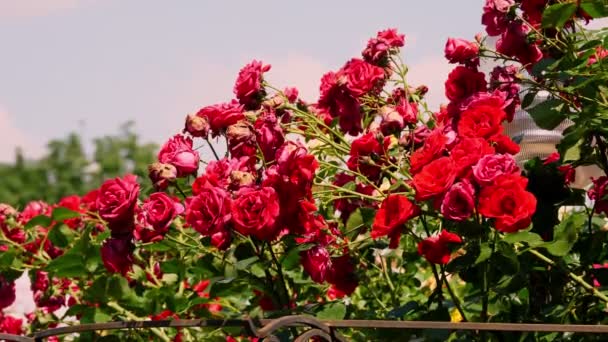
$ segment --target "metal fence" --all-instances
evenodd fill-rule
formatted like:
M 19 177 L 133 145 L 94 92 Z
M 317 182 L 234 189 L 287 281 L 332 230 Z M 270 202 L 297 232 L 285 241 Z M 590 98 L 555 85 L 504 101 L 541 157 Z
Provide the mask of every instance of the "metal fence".
M 231 327 L 241 327 L 245 328 L 250 337 L 257 337 L 265 341 L 280 341 L 275 334 L 282 329 L 293 327 L 301 328 L 293 341 L 300 342 L 307 341 L 313 337 L 330 342 L 338 341 L 342 342 L 348 340 L 337 331 L 344 328 L 364 329 L 427 329 L 457 331 L 467 331 L 538 332 L 564 332 L 579 333 L 608 334 L 608 326 L 602 325 L 582 325 L 507 323 L 484 323 L 464 322 L 456 323 L 432 321 L 400 321 L 378 320 L 319 320 L 313 317 L 300 315 L 294 315 L 273 319 L 239 319 L 217 320 L 197 319 L 189 320 L 129 321 L 76 325 L 72 326 L 55 328 L 37 332 L 30 336 L 22 336 L 0 333 L 0 340 L 19 342 L 34 342 L 43 341 L 49 337 L 78 333 L 109 330 L 132 329 L 214 327 L 214 328 Z

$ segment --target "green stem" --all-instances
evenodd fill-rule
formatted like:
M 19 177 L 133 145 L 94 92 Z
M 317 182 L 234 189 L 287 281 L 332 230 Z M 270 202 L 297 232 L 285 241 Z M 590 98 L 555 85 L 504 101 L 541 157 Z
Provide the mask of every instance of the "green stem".
M 451 287 L 447 278 L 447 277 L 444 266 L 440 265 L 441 274 L 449 294 L 456 308 L 460 314 L 464 322 L 468 321 L 465 314 L 464 310 L 462 308 L 460 299 L 456 296 Z
M 289 310 L 290 299 L 291 297 L 289 293 L 281 265 L 273 250 L 272 246 L 269 242 L 269 249 L 272 259 L 276 266 L 280 281 L 281 281 L 282 289 L 285 295 L 286 299 L 286 308 Z

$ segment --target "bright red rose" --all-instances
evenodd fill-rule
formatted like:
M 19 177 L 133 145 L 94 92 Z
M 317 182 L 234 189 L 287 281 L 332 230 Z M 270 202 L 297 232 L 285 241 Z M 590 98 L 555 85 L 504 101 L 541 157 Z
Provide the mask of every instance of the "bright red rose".
M 347 165 L 350 170 L 357 171 L 369 178 L 374 180 L 379 177 L 381 170 L 382 160 L 384 157 L 384 148 L 382 143 L 378 139 L 374 133 L 368 133 L 354 140 L 351 145 L 350 156 L 347 162 Z
M 224 189 L 210 186 L 202 187 L 196 196 L 188 198 L 186 204 L 185 219 L 188 225 L 189 225 L 204 236 L 209 236 L 217 232 L 225 230 L 226 226 L 231 218 L 231 200 L 229 194 Z
M 503 134 L 501 128 L 501 133 L 496 134 L 487 139 L 494 147 L 497 153 L 516 155 L 521 150 L 518 144 L 514 142 L 511 138 Z
M 23 332 L 22 326 L 23 324 L 23 320 L 10 315 L 2 315 L 0 312 L 0 333 L 12 334 L 17 335 L 21 335 Z
M 310 276 L 312 280 L 318 283 L 323 283 L 326 279 L 327 275 L 331 270 L 332 263 L 331 262 L 331 258 L 326 248 L 322 246 L 316 246 L 304 251 L 300 252 L 300 261 L 304 269 Z
M 457 235 L 443 229 L 439 234 L 426 238 L 418 243 L 418 254 L 424 256 L 427 261 L 433 264 L 447 264 L 450 260 L 451 255 L 450 248 L 450 244 L 458 244 L 462 243 L 462 239 Z
M 136 226 L 135 234 L 135 238 L 145 242 L 160 240 L 168 230 L 170 225 L 175 217 L 183 211 L 182 205 L 178 202 L 171 198 L 166 194 L 162 192 L 152 193 L 144 202 L 141 209 L 141 218 Z M 153 236 L 149 236 L 145 233 L 152 233 Z M 151 237 L 151 239 L 145 238 L 147 237 Z
M 82 203 L 83 207 L 89 211 L 98 211 L 97 204 L 97 200 L 99 193 L 99 189 L 95 189 L 90 191 L 81 198 Z
M 214 137 L 221 134 L 230 126 L 244 119 L 243 108 L 235 99 L 233 101 L 225 103 L 221 103 L 205 107 L 199 110 L 196 115 L 202 118 L 206 118 L 209 123 L 209 127 Z
M 442 129 L 435 129 L 425 138 L 423 146 L 412 153 L 410 160 L 410 170 L 412 174 L 416 174 L 426 165 L 435 159 L 441 157 L 446 150 L 446 144 L 448 140 Z
M 2 309 L 11 306 L 15 300 L 15 283 L 12 281 L 8 281 L 0 274 L 0 313 Z
M 502 131 L 501 123 L 506 117 L 505 111 L 498 107 L 486 105 L 479 105 L 471 107 L 462 113 L 457 125 L 458 133 L 459 135 L 465 137 L 477 137 L 486 139 Z
M 506 154 L 493 154 L 482 157 L 473 167 L 473 175 L 476 182 L 482 186 L 492 185 L 497 178 L 503 175 L 517 174 L 520 170 L 516 163 L 515 159 L 510 155 Z
M 346 88 L 356 97 L 360 97 L 376 89 L 382 85 L 385 77 L 384 70 L 381 68 L 359 59 L 354 58 L 347 62 L 339 73 L 340 76 L 344 76 L 346 79 Z
M 99 211 L 100 217 L 108 222 L 113 235 L 122 235 L 131 233 L 133 229 L 135 210 L 140 188 L 135 176 L 129 174 L 120 179 L 119 177 L 105 181 L 100 188 L 96 205 Z
M 375 239 L 382 236 L 389 236 L 391 240 L 389 248 L 397 248 L 398 246 L 402 228 L 406 222 L 420 213 L 420 208 L 414 204 L 406 197 L 402 195 L 388 195 L 383 201 L 379 209 L 376 213 L 372 227 L 371 236 Z
M 510 7 L 514 5 L 514 0 L 486 0 L 485 5 L 483 8 L 482 24 L 486 26 L 486 31 L 490 36 L 494 36 L 499 35 L 505 31 L 507 26 L 507 12 L 509 11 Z
M 443 199 L 441 206 L 441 212 L 444 217 L 450 220 L 457 221 L 461 221 L 465 220 L 471 216 L 475 209 L 475 190 L 472 184 L 468 180 L 464 179 L 462 181 L 453 185 L 447 192 Z
M 243 67 L 239 72 L 233 91 L 240 103 L 248 107 L 254 108 L 258 105 L 260 98 L 264 96 L 262 86 L 263 74 L 271 69 L 271 65 L 265 65 L 260 61 L 254 60 Z
M 463 177 L 467 175 L 470 171 L 470 167 L 478 162 L 481 157 L 494 153 L 494 149 L 489 144 L 486 140 L 479 138 L 464 138 L 455 145 L 450 152 L 450 156 L 455 164 L 456 171 L 458 176 Z
M 602 176 L 596 179 L 592 179 L 593 183 L 593 187 L 588 191 L 588 195 L 590 199 L 595 201 L 595 212 L 599 213 L 603 213 L 608 215 L 608 199 L 606 199 L 608 192 L 608 176 Z
M 215 232 L 211 234 L 211 244 L 218 248 L 218 249 L 223 250 L 227 249 L 229 247 L 232 240 L 232 236 L 231 231 L 224 227 L 223 229 L 216 231 Z
M 415 197 L 417 201 L 422 201 L 427 200 L 442 194 L 450 188 L 456 177 L 456 170 L 454 162 L 450 157 L 442 157 L 433 161 L 424 167 L 422 169 L 420 173 L 416 174 L 413 178 L 412 184 L 416 191 Z
M 487 86 L 484 73 L 478 71 L 473 69 L 462 66 L 458 66 L 451 71 L 445 84 L 445 94 L 448 99 L 452 101 L 460 101 L 475 93 L 482 91 L 486 91 Z
M 109 273 L 119 273 L 125 276 L 130 271 L 133 264 L 133 252 L 135 247 L 130 239 L 114 238 L 110 238 L 105 240 L 101 247 L 101 257 L 104 265 Z
M 167 141 L 161 148 L 158 154 L 158 159 L 160 163 L 173 165 L 177 170 L 178 176 L 182 177 L 188 175 L 196 173 L 199 165 L 199 153 L 193 149 L 193 143 L 191 138 L 178 134 Z
M 256 138 L 256 141 L 263 154 L 266 163 L 272 162 L 274 160 L 277 149 L 282 146 L 285 140 L 282 128 L 280 125 L 274 112 L 265 112 L 257 119 L 254 125 Z
M 245 188 L 238 191 L 232 204 L 232 215 L 235 229 L 245 236 L 254 236 L 262 240 L 271 241 L 276 237 L 277 231 L 276 221 L 279 214 L 279 206 L 278 197 L 274 189 L 270 187 L 263 187 L 259 189 Z
M 448 38 L 445 47 L 444 51 L 446 59 L 451 63 L 463 63 L 470 62 L 474 59 L 478 59 L 479 51 L 479 47 L 477 43 L 469 41 L 463 39 L 453 38 Z
M 494 184 L 483 188 L 479 196 L 479 213 L 485 217 L 495 219 L 495 226 L 497 230 L 507 233 L 514 232 L 521 229 L 524 229 L 530 225 L 532 216 L 536 209 L 536 199 L 533 194 L 525 190 L 527 183 L 527 179 L 518 175 L 503 175 L 494 180 Z

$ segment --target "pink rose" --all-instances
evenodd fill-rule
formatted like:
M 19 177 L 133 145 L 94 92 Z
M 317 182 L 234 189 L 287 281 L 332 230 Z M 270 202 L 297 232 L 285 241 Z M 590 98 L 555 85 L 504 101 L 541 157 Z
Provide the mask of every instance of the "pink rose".
M 443 199 L 441 206 L 441 212 L 444 217 L 450 220 L 459 221 L 465 220 L 473 214 L 475 207 L 475 190 L 472 184 L 468 180 L 464 179 L 462 181 L 453 185 L 447 192 Z
M 448 38 L 445 47 L 444 51 L 446 59 L 451 63 L 462 63 L 469 62 L 473 59 L 478 58 L 479 51 L 479 47 L 477 43 L 457 38 Z
M 234 124 L 243 119 L 244 119 L 243 108 L 236 100 L 230 102 L 217 104 L 205 107 L 199 110 L 196 115 L 197 116 L 204 118 L 209 122 L 209 129 L 211 130 L 214 137 L 223 133 L 229 126 Z
M 302 265 L 304 269 L 310 276 L 312 280 L 318 283 L 323 283 L 331 269 L 332 264 L 330 255 L 326 248 L 322 246 L 316 246 L 312 248 L 305 251 L 300 252 L 300 260 Z
M 381 68 L 359 59 L 354 58 L 347 62 L 340 72 L 340 74 L 346 76 L 346 86 L 355 97 L 359 97 L 368 93 L 382 85 L 385 77 L 384 70 Z
M 509 11 L 510 7 L 514 5 L 514 0 L 486 0 L 485 6 L 483 7 L 482 24 L 486 26 L 486 31 L 490 36 L 494 36 L 499 35 L 505 31 L 507 24 L 507 12 Z
M 50 215 L 51 211 L 50 206 L 46 202 L 42 201 L 32 201 L 27 204 L 21 212 L 18 217 L 18 221 L 23 224 L 25 224 L 30 220 L 35 217 L 41 215 Z
M 517 58 L 521 64 L 525 66 L 529 69 L 532 65 L 540 60 L 543 56 L 542 52 L 537 44 L 529 42 L 528 35 L 531 31 L 529 27 L 521 23 L 514 23 L 509 25 L 507 29 L 498 40 L 496 44 L 496 51 L 497 51 L 507 56 Z
M 245 236 L 254 236 L 262 240 L 270 241 L 276 237 L 277 231 L 275 223 L 279 214 L 279 206 L 278 197 L 274 189 L 270 187 L 263 187 L 259 189 L 243 188 L 238 191 L 232 205 L 232 212 L 235 229 Z
M 240 103 L 248 107 L 255 107 L 263 96 L 263 91 L 261 83 L 263 79 L 263 73 L 269 71 L 271 67 L 270 65 L 265 65 L 260 61 L 254 60 L 242 68 L 239 72 L 233 91 Z
M 136 176 L 129 174 L 120 179 L 119 177 L 105 181 L 100 188 L 96 205 L 99 211 L 100 217 L 108 222 L 113 235 L 118 235 L 129 234 L 133 229 L 135 209 L 139 192 L 139 185 L 136 180 Z
M 130 239 L 108 238 L 110 239 L 105 240 L 101 247 L 101 257 L 104 265 L 110 273 L 119 273 L 125 276 L 130 270 L 133 263 L 133 256 L 134 246 Z
M 492 185 L 499 176 L 504 175 L 515 174 L 519 172 L 519 169 L 514 158 L 508 154 L 489 154 L 480 158 L 478 162 L 472 167 L 474 180 L 481 186 Z
M 178 134 L 167 141 L 162 147 L 158 155 L 158 159 L 160 163 L 169 164 L 174 165 L 180 177 L 195 173 L 198 169 L 199 163 L 199 153 L 193 149 L 193 143 L 191 138 Z

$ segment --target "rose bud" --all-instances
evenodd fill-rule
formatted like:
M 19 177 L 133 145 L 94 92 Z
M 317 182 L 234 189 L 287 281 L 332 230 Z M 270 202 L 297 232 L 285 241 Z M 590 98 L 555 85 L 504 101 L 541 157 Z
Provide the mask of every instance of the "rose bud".
M 178 134 L 171 138 L 164 144 L 159 152 L 158 157 L 159 162 L 171 164 L 176 167 L 179 177 L 196 173 L 199 166 L 199 155 L 197 151 L 193 150 L 193 143 L 191 138 Z
M 381 114 L 382 121 L 380 125 L 380 129 L 384 135 L 388 135 L 392 132 L 397 131 L 401 131 L 404 127 L 404 122 L 403 118 L 399 112 L 395 108 L 391 106 L 383 106 L 379 111 L 380 116 Z
M 231 125 L 227 128 L 226 135 L 229 141 L 236 141 L 240 142 L 247 141 L 254 139 L 255 135 L 250 124 L 243 120 L 241 120 L 235 124 Z
M 265 107 L 271 108 L 275 108 L 281 106 L 284 102 L 284 101 L 283 97 L 277 94 L 261 103 Z
M 210 128 L 209 122 L 207 117 L 190 114 L 186 116 L 185 127 L 183 131 L 185 133 L 187 132 L 194 137 L 198 137 L 207 138 Z
M 177 177 L 177 170 L 174 165 L 159 163 L 158 162 L 148 165 L 149 177 L 152 182 L 153 182 L 155 189 L 160 190 L 166 189 L 168 185 L 174 181 Z
M 252 173 L 243 171 L 236 170 L 231 172 L 230 177 L 230 181 L 233 186 L 238 189 L 238 188 L 251 185 L 255 183 L 255 178 L 253 174 Z
M 451 63 L 464 63 L 472 60 L 478 57 L 479 49 L 478 44 L 462 39 L 452 38 L 448 38 L 445 48 L 445 56 L 447 60 Z

